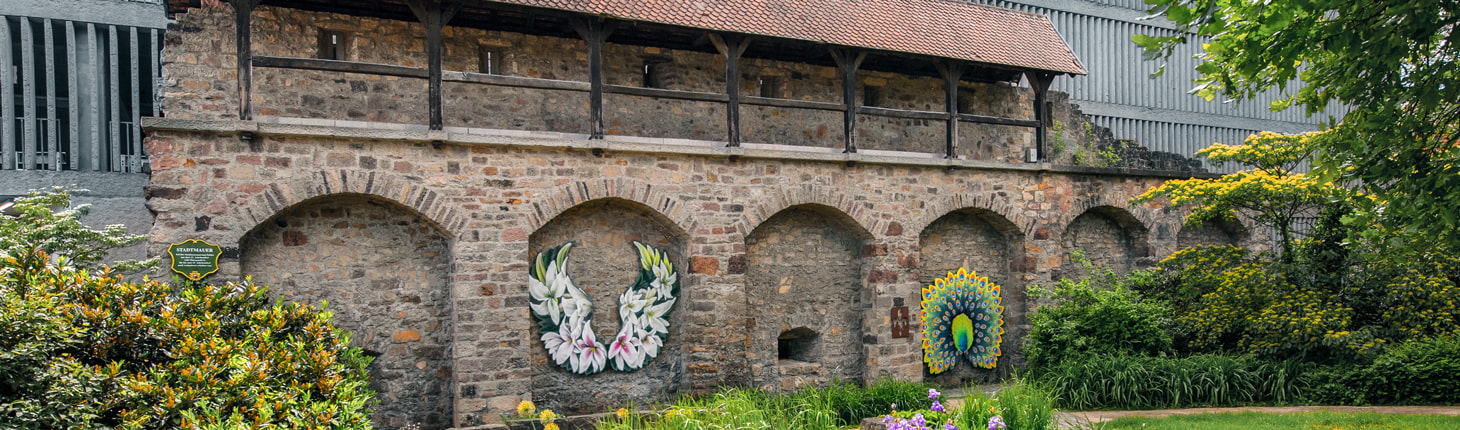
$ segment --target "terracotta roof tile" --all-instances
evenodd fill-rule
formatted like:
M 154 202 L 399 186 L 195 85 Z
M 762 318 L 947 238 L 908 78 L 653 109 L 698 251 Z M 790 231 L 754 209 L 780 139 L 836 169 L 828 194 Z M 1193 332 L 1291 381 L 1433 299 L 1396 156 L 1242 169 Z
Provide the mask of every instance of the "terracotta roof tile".
M 1085 70 L 1045 16 L 957 0 L 500 0 L 499 2 L 571 11 L 634 21 L 643 21 L 711 30 L 794 39 L 846 46 L 926 55 L 1020 68 L 1085 75 Z

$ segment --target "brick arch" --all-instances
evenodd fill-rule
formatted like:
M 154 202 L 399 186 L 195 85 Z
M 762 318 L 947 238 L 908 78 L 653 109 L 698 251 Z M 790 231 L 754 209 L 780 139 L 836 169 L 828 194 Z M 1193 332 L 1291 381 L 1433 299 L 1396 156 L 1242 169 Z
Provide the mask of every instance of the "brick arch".
M 997 192 L 982 194 L 973 194 L 969 193 L 955 194 L 947 198 L 930 201 L 923 217 L 916 219 L 914 224 L 906 226 L 909 231 L 920 232 L 936 221 L 954 212 L 968 210 L 981 210 L 996 215 L 1004 222 L 1009 223 L 1005 227 L 1010 227 L 1018 231 L 1020 236 L 1027 236 L 1031 235 L 1036 224 L 1034 219 L 1028 218 L 1019 213 L 1019 202 L 1014 202 L 1006 195 L 1002 195 Z
M 854 199 L 845 193 L 818 186 L 803 186 L 790 189 L 781 189 L 773 190 L 747 206 L 741 218 L 735 221 L 735 228 L 744 238 L 748 238 L 755 229 L 773 216 L 787 209 L 799 206 L 817 207 L 821 210 L 844 220 L 858 236 L 865 240 L 873 239 L 872 231 L 885 231 L 886 227 L 892 220 L 877 219 L 863 206 L 856 204 Z
M 250 197 L 243 199 L 235 199 L 229 209 L 231 218 L 244 221 L 255 227 L 293 206 L 300 203 L 321 197 L 343 194 L 356 194 L 376 197 L 390 201 L 410 210 L 450 236 L 456 236 L 468 219 L 447 203 L 443 193 L 419 184 L 418 180 L 406 179 L 393 173 L 330 169 L 293 177 L 285 181 L 268 185 Z M 254 227 L 250 227 L 247 231 L 238 231 L 229 241 L 235 243 Z
M 657 216 L 665 219 L 682 233 L 693 232 L 694 221 L 690 218 L 691 212 L 690 208 L 679 200 L 676 194 L 666 192 L 663 188 L 633 178 L 607 178 L 575 182 L 556 188 L 545 198 L 532 203 L 533 209 L 528 216 L 529 229 L 536 232 L 553 219 L 570 209 L 584 203 L 607 198 L 615 198 L 636 203 L 643 206 Z

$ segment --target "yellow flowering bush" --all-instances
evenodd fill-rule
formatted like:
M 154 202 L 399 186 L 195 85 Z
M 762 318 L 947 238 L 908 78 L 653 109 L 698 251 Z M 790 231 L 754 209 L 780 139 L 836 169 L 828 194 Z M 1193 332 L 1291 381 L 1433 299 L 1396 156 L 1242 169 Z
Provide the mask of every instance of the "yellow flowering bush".
M 6 254 L 0 263 L 0 349 L 0 378 L 10 388 L 0 389 L 0 421 L 16 428 L 93 428 L 144 429 L 209 428 L 370 428 L 367 359 L 358 349 L 348 348 L 348 335 L 332 326 L 329 313 L 299 304 L 271 304 L 265 288 L 249 283 L 167 285 L 156 281 L 128 282 L 107 272 L 96 273 L 48 263 L 45 253 L 36 251 L 29 256 Z
M 1196 225 L 1209 220 L 1232 219 L 1238 211 L 1250 215 L 1259 223 L 1279 233 L 1284 242 L 1282 261 L 1291 261 L 1293 219 L 1303 212 L 1340 196 L 1343 190 L 1328 180 L 1293 171 L 1311 152 L 1310 140 L 1317 134 L 1313 133 L 1292 136 L 1263 132 L 1248 137 L 1243 145 L 1231 146 L 1217 143 L 1196 153 L 1219 166 L 1229 163 L 1239 163 L 1253 168 L 1211 179 L 1170 180 L 1134 199 L 1132 203 L 1152 203 L 1164 199 L 1172 206 L 1189 207 L 1191 211 L 1186 219 L 1187 224 Z
M 1382 316 L 1389 329 L 1409 338 L 1426 339 L 1456 333 L 1460 328 L 1460 291 L 1454 280 L 1446 276 L 1445 272 L 1460 273 L 1445 263 L 1428 263 L 1409 268 L 1388 282 Z

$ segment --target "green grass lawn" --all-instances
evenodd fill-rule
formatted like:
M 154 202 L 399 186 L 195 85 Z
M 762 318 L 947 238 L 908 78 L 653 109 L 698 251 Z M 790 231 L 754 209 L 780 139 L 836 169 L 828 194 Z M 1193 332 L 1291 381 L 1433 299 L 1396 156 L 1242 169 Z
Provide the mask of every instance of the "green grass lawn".
M 1148 418 L 1123 418 L 1106 423 L 1097 427 L 1104 429 L 1142 429 L 1157 430 L 1161 429 L 1184 430 L 1192 429 L 1211 430 L 1240 429 L 1244 430 L 1261 429 L 1381 430 L 1449 430 L 1460 429 L 1460 417 L 1421 415 L 1396 415 L 1372 413 L 1343 413 L 1321 412 L 1293 414 L 1269 414 L 1250 412 L 1237 413 L 1187 415 L 1156 419 Z

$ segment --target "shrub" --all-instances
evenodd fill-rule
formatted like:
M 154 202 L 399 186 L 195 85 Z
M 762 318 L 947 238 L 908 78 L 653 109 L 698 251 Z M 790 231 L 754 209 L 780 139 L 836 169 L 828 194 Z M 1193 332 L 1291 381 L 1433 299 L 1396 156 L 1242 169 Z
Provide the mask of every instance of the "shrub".
M 1057 304 L 1041 306 L 1030 318 L 1032 327 L 1025 341 L 1026 358 L 1033 372 L 1064 360 L 1077 360 L 1083 356 L 1117 354 L 1160 355 L 1172 352 L 1172 339 L 1167 329 L 1169 325 L 1169 311 L 1160 304 L 1141 300 L 1140 295 L 1127 286 L 1149 276 L 1149 272 L 1137 272 L 1124 277 L 1116 276 L 1108 270 L 1096 268 L 1078 254 L 1076 260 L 1086 266 L 1087 277 L 1077 280 L 1061 279 L 1052 291 L 1036 291 L 1032 294 L 1041 297 L 1052 296 Z
M 75 221 L 75 211 L 52 211 L 68 202 L 63 194 L 35 194 L 17 204 L 21 217 L 0 216 L 0 288 L 0 419 L 6 429 L 99 428 L 144 429 L 201 428 L 368 428 L 370 392 L 366 389 L 368 360 L 356 349 L 347 348 L 348 336 L 329 324 L 330 313 L 297 304 L 270 304 L 265 288 L 246 282 L 221 285 L 186 283 L 174 286 L 153 281 L 127 282 L 107 269 L 88 270 L 105 256 L 105 249 L 136 240 L 118 229 L 88 230 Z
M 1325 404 L 1420 404 L 1460 402 L 1460 340 L 1452 336 L 1400 343 L 1386 350 L 1367 365 L 1337 366 L 1318 368 L 1304 375 L 1305 383 L 1311 387 L 1304 392 L 1305 400 Z

